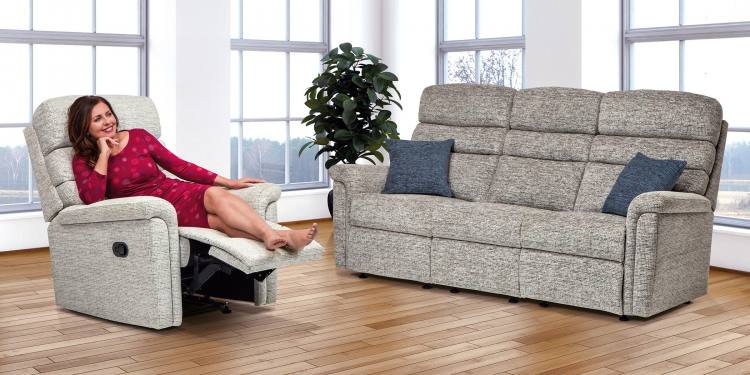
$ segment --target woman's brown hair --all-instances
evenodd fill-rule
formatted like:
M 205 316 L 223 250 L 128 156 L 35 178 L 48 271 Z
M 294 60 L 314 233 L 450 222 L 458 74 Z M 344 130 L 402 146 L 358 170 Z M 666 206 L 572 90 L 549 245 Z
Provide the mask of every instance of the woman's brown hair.
M 70 142 L 72 143 L 75 154 L 84 157 L 90 167 L 94 167 L 99 155 L 99 151 L 97 141 L 89 133 L 89 129 L 91 122 L 91 113 L 94 107 L 101 102 L 105 103 L 109 108 L 115 118 L 116 122 L 115 127 L 119 126 L 119 120 L 110 103 L 103 97 L 90 95 L 77 98 L 69 108 L 67 115 L 67 129 Z

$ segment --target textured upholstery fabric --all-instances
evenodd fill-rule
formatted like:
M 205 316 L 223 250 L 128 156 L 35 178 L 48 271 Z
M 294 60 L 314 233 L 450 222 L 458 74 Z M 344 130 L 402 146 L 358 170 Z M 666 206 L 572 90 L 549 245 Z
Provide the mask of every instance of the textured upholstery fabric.
M 182 315 L 181 306 L 179 259 L 176 226 L 170 227 L 162 218 L 64 225 L 57 217 L 48 227 L 56 303 L 62 307 L 110 320 L 159 329 L 180 324 Z M 123 258 L 116 257 L 112 252 L 112 242 L 126 242 L 129 250 L 128 256 Z
M 452 153 L 450 162 L 449 179 L 450 188 L 456 198 L 471 201 L 487 201 L 487 193 L 492 180 L 499 157 L 494 155 L 484 155 Z
M 529 130 L 547 132 L 595 134 L 597 126 L 597 118 L 602 94 L 598 92 L 580 89 L 555 87 L 542 87 L 519 90 L 515 95 L 512 107 L 510 129 Z
M 247 274 L 320 259 L 324 249 L 317 241 L 313 241 L 303 249 L 298 251 L 282 248 L 271 251 L 267 250 L 262 242 L 250 240 L 245 238 L 237 238 L 229 237 L 223 233 L 209 228 L 189 227 L 180 227 L 179 232 L 181 237 L 192 239 L 210 245 L 209 254 L 239 270 Z M 271 227 L 278 230 L 289 229 L 280 225 L 268 222 Z
M 712 203 L 712 209 L 716 208 L 717 199 L 718 195 L 720 178 L 723 163 L 723 159 L 727 135 L 728 129 L 728 124 L 726 121 L 722 121 L 720 136 L 716 151 L 716 156 L 713 168 L 711 172 L 705 195 Z
M 510 130 L 506 137 L 504 149 L 504 154 L 506 155 L 530 158 L 565 161 L 587 161 L 593 135 L 583 134 L 549 133 L 515 130 Z
M 605 201 L 602 212 L 618 214 L 623 216 L 627 215 L 628 207 L 633 199 L 642 193 L 654 191 L 670 191 L 674 186 L 686 165 L 686 161 L 652 159 L 638 152 L 622 171 Z
M 383 193 L 388 194 L 425 194 L 452 197 L 453 195 L 448 182 L 451 150 L 454 143 L 453 139 L 438 141 L 426 141 L 392 140 L 385 140 L 390 158 L 390 165 Z
M 419 281 L 428 281 L 430 274 L 430 256 L 431 238 L 408 234 L 370 229 L 353 226 L 348 231 L 348 243 L 346 259 L 346 267 L 354 271 L 369 273 L 390 277 Z
M 523 217 L 521 229 L 521 247 L 525 249 L 533 249 L 620 262 L 623 260 L 625 243 L 625 218 L 611 214 L 583 212 L 552 212 L 539 210 L 525 213 Z
M 357 194 L 351 198 L 350 214 L 348 218 L 351 225 L 388 231 L 408 233 L 423 236 L 432 236 L 432 231 L 430 221 L 436 207 L 435 203 L 442 201 L 449 200 L 449 198 L 435 196 L 404 194 L 370 194 Z M 334 191 L 334 201 L 336 198 Z
M 492 85 L 450 84 L 426 87 L 422 93 L 419 110 L 419 122 L 443 125 L 464 126 L 497 127 L 508 128 L 510 109 L 516 89 Z
M 526 214 L 536 212 L 550 212 L 521 206 L 501 204 L 489 204 L 482 202 L 466 202 L 454 199 L 440 202 L 435 206 L 431 220 L 432 232 L 432 237 L 497 245 L 500 246 L 521 248 L 521 229 L 522 217 Z
M 72 152 L 65 129 L 66 110 L 76 97 L 72 96 L 47 100 L 35 110 L 32 127 L 23 129 L 37 182 L 45 219 L 50 222 L 48 229 L 56 300 L 61 307 L 111 320 L 158 329 L 180 325 L 182 321 L 182 300 L 180 267 L 188 263 L 189 240 L 179 237 L 175 211 L 169 203 L 157 197 L 135 197 L 107 200 L 90 205 L 82 205 L 72 173 L 71 162 Z M 142 97 L 108 96 L 120 119 L 121 128 L 145 128 L 155 135 L 159 134 L 158 116 L 150 99 Z M 248 201 L 263 216 L 269 220 L 276 220 L 276 202 L 280 194 L 280 187 L 269 184 L 258 184 L 249 188 L 231 191 Z M 254 282 L 258 304 L 272 303 L 276 297 L 276 272 L 261 282 Z M 112 252 L 112 245 L 115 241 L 128 243 L 129 253 L 127 257 L 116 257 Z M 316 252 L 310 252 L 296 261 L 302 261 Z M 214 233 L 210 239 L 221 242 Z M 251 267 L 243 263 L 237 266 Z
M 519 249 L 472 242 L 433 238 L 430 258 L 431 262 L 431 282 L 437 284 L 477 290 L 486 292 L 510 295 L 519 295 L 518 282 L 518 275 Z
M 710 252 L 706 250 L 711 244 L 713 215 L 710 211 L 704 213 L 677 213 L 669 214 L 647 213 L 628 216 L 628 241 L 626 249 L 624 288 L 624 314 L 648 317 L 702 295 L 706 293 Z
M 55 216 L 64 206 L 62 201 L 57 191 L 52 183 L 45 164 L 36 132 L 33 127 L 27 127 L 23 131 L 29 155 L 31 160 L 32 168 L 37 183 L 37 187 L 41 200 L 42 211 L 45 221 L 50 222 Z
M 605 311 L 617 314 L 622 314 L 622 265 L 616 262 L 577 256 L 540 251 L 524 249 L 520 251 L 519 274 L 521 297 L 553 302 Z
M 412 134 L 412 140 L 423 140 L 432 141 L 450 139 L 455 139 L 454 149 L 453 147 L 454 152 L 463 153 L 493 155 L 501 155 L 505 136 L 508 131 L 506 128 L 490 127 L 477 127 L 455 126 L 440 125 L 419 123 Z
M 708 174 L 712 171 L 716 151 L 714 146 L 706 141 L 698 141 L 674 139 L 605 136 L 599 135 L 594 139 L 589 156 L 589 161 L 614 164 L 626 164 L 639 152 L 657 159 L 668 159 L 683 160 L 687 162 L 686 168 L 701 170 Z
M 649 317 L 706 293 L 713 210 L 715 204 L 727 128 L 721 120 L 721 108 L 714 99 L 687 93 L 644 91 L 602 94 L 578 89 L 542 88 L 516 91 L 492 86 L 459 84 L 429 87 L 424 91 L 414 140 L 456 139 L 448 178 L 456 198 L 382 203 L 377 193 L 383 186 L 387 167 L 343 166 L 330 172 L 334 180 L 334 232 L 337 266 L 361 272 L 560 303 L 613 313 Z M 627 217 L 600 213 L 606 198 L 626 164 L 638 151 L 655 158 L 685 160 L 687 164 L 671 192 L 642 193 L 631 202 Z M 482 198 L 483 182 L 489 175 L 492 182 Z M 497 160 L 494 171 L 488 166 Z
M 585 163 L 541 160 L 508 156 L 501 156 L 498 164 L 493 183 L 490 188 L 489 201 L 554 210 L 572 210 L 575 202 Z
M 578 193 L 575 206 L 575 211 L 601 212 L 605 200 L 613 186 L 624 166 L 620 165 L 593 163 L 587 163 L 583 178 Z M 708 176 L 705 172 L 697 170 L 684 170 L 673 190 L 680 192 L 688 192 L 703 195 L 709 180 Z
M 635 91 L 613 92 L 604 94 L 600 108 L 598 132 L 605 135 L 617 135 L 639 137 L 653 137 L 709 141 L 716 146 L 720 134 L 722 117 L 722 107 L 715 99 L 700 95 L 683 92 L 647 90 L 633 90 Z

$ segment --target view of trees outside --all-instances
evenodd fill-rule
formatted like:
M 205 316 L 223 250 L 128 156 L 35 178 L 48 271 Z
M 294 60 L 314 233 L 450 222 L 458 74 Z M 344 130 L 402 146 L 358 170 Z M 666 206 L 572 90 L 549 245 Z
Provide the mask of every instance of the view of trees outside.
M 477 53 L 474 51 L 460 52 L 451 52 L 446 54 L 446 62 L 447 70 L 446 83 L 471 83 L 494 84 L 521 89 L 522 85 L 522 54 L 520 49 L 503 49 L 499 50 L 479 51 L 480 64 L 478 78 L 476 72 L 476 57 Z
M 285 144 L 276 140 L 265 138 L 244 139 L 243 146 L 243 166 L 242 177 L 253 177 L 260 178 L 272 183 L 285 184 Z M 299 158 L 298 151 L 302 145 L 308 142 L 308 138 L 297 137 L 290 140 L 289 175 L 290 183 L 300 183 L 320 180 L 320 161 L 313 159 L 316 151 L 312 149 L 306 149 Z M 237 145 L 238 138 L 233 136 L 232 144 Z M 235 145 L 232 150 L 237 150 Z M 232 166 L 236 171 L 236 166 Z

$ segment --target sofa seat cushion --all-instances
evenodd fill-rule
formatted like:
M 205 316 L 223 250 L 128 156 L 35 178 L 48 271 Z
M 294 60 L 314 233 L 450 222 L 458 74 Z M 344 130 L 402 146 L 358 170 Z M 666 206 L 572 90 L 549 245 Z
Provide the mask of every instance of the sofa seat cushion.
M 561 212 L 537 210 L 523 215 L 521 230 L 521 246 L 526 249 L 533 249 L 621 262 L 624 256 L 625 238 L 625 218 L 616 215 L 588 212 Z
M 432 235 L 431 217 L 438 203 L 457 199 L 438 196 L 407 194 L 394 194 L 365 193 L 352 196 L 349 215 L 351 219 L 351 224 L 360 227 L 412 234 L 428 237 Z
M 516 248 L 521 248 L 521 229 L 522 219 L 525 214 L 529 214 L 549 211 L 520 206 L 497 203 L 477 202 L 469 202 L 456 199 L 441 202 L 434 212 L 432 219 L 433 237 Z

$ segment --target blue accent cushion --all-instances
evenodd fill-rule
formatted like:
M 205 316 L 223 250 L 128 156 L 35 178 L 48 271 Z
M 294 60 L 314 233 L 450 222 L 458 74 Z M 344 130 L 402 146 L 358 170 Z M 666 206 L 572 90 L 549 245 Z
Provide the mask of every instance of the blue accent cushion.
M 453 196 L 448 180 L 451 151 L 455 140 L 432 141 L 389 140 L 385 143 L 390 156 L 390 165 L 385 186 L 383 193 L 392 194 L 417 194 L 436 195 L 449 197 Z
M 638 152 L 629 162 L 622 171 L 605 201 L 601 212 L 627 216 L 628 206 L 635 197 L 643 193 L 654 191 L 671 191 L 686 165 L 686 161 L 678 160 L 664 160 L 652 159 Z

